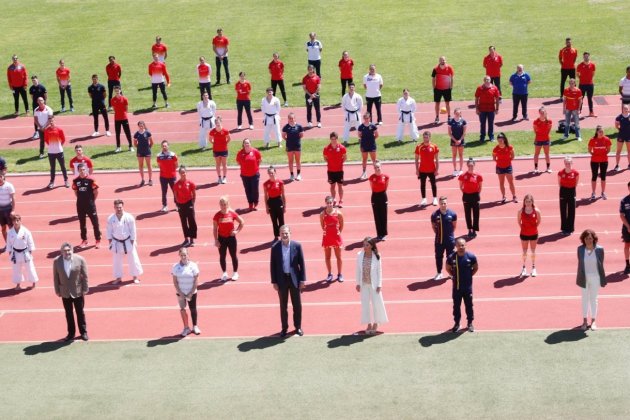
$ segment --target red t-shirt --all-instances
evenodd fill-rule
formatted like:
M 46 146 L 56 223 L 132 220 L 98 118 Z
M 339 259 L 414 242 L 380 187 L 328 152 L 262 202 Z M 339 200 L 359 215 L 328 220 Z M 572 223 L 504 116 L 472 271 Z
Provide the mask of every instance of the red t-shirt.
M 248 81 L 242 82 L 238 81 L 235 85 L 235 89 L 237 93 L 237 100 L 250 100 L 251 85 Z
M 175 201 L 179 204 L 184 204 L 192 200 L 194 193 L 196 189 L 196 185 L 192 181 L 186 180 L 185 182 L 181 179 L 175 183 L 173 188 L 174 192 Z
M 434 68 L 432 76 L 435 78 L 435 89 L 440 90 L 444 90 L 451 89 L 452 85 L 452 79 L 454 75 L 454 70 L 450 65 L 446 64 L 444 68 L 440 68 L 439 65 Z
M 170 77 L 166 67 L 165 63 L 159 62 L 151 62 L 148 66 L 148 72 L 150 76 L 157 75 L 163 75 L 165 78 L 167 83 L 170 84 Z
M 69 162 L 69 166 L 73 168 L 73 172 L 75 176 L 79 176 L 79 170 L 78 168 L 79 164 L 84 163 L 88 168 L 89 171 L 93 168 L 93 164 L 91 160 L 87 156 L 83 156 L 79 158 L 78 156 L 74 156 Z
M 604 162 L 608 162 L 608 152 L 611 146 L 611 141 L 606 135 L 600 138 L 596 137 L 590 139 L 588 146 L 589 151 L 592 153 L 591 158 L 591 162 L 598 163 Z
M 463 193 L 469 194 L 478 192 L 483 179 L 481 175 L 473 173 L 466 172 L 459 176 L 458 180 L 463 183 Z
M 582 98 L 582 94 L 579 88 L 575 88 L 574 90 L 570 88 L 566 88 L 563 94 L 565 101 L 565 107 L 567 111 L 579 110 L 580 99 Z
M 532 236 L 538 234 L 537 224 L 538 220 L 538 216 L 535 210 L 530 214 L 527 214 L 523 208 L 521 215 L 521 229 L 520 234 L 526 236 Z
M 271 74 L 271 80 L 276 81 L 283 80 L 284 67 L 284 63 L 283 62 L 279 60 L 276 62 L 272 60 L 269 64 L 268 68 Z
M 558 56 L 561 62 L 561 69 L 575 69 L 575 62 L 577 57 L 578 51 L 571 47 L 563 47 L 559 52 Z
M 511 159 L 513 149 L 512 145 L 501 147 L 497 145 L 493 150 L 493 154 L 496 158 L 496 167 L 501 168 L 506 168 L 511 165 L 512 157 Z
M 58 127 L 49 127 L 44 130 L 44 135 L 45 143 L 48 144 L 54 142 L 59 142 L 63 145 L 65 142 L 65 135 L 62 129 Z
M 346 154 L 346 149 L 343 145 L 339 144 L 333 147 L 331 143 L 323 149 L 323 155 L 327 162 L 327 170 L 330 172 L 339 172 L 343 171 L 343 167 L 344 157 Z
M 282 192 L 282 188 L 284 184 L 282 180 L 276 179 L 275 181 L 267 180 L 263 185 L 264 191 L 266 191 L 268 195 L 269 198 L 273 198 L 280 197 Z
M 563 168 L 558 174 L 560 181 L 560 186 L 566 188 L 576 188 L 577 184 L 577 181 L 579 173 L 575 169 L 571 169 L 571 171 L 567 173 Z
M 60 82 L 66 82 L 65 84 L 67 85 L 67 81 L 70 79 L 70 70 L 68 67 L 64 67 L 63 70 L 60 66 L 56 71 L 56 75 Z
M 538 117 L 533 123 L 533 128 L 535 135 L 535 141 L 550 141 L 550 133 L 552 126 L 552 122 L 549 118 L 545 121 L 540 120 Z
M 7 77 L 8 83 L 12 88 L 27 87 L 28 85 L 28 76 L 27 71 L 23 64 L 22 65 L 19 61 L 16 65 L 12 64 L 8 66 L 7 71 Z
M 229 44 L 229 39 L 224 36 L 218 36 L 218 35 L 213 38 L 212 43 L 213 47 L 218 48 L 216 49 L 222 48 L 226 48 Z
M 166 44 L 160 43 L 162 44 L 157 44 L 157 43 L 153 45 L 151 49 L 152 51 L 152 53 L 159 55 L 157 56 L 162 56 L 166 55 L 167 51 L 168 48 L 167 48 Z
M 111 100 L 111 105 L 114 111 L 114 116 L 116 121 L 128 120 L 127 113 L 128 105 L 128 101 L 126 97 L 121 95 L 119 96 L 114 96 Z
M 106 71 L 108 78 L 108 80 L 113 81 L 119 81 L 121 76 L 121 67 L 119 64 L 115 63 L 114 64 L 110 63 L 106 65 Z
M 261 155 L 259 151 L 251 146 L 249 153 L 244 151 L 246 150 L 242 149 L 237 153 L 236 160 L 240 167 L 242 176 L 252 176 L 256 175 L 259 171 L 259 163 L 261 160 Z
M 209 64 L 207 63 L 203 63 L 205 64 L 200 64 L 197 67 L 199 79 L 204 79 L 210 76 L 211 72 L 211 68 Z
M 346 60 L 342 58 L 339 62 L 340 76 L 341 79 L 352 79 L 353 77 L 353 69 L 354 63 L 352 59 Z
M 178 165 L 178 158 L 174 152 L 169 151 L 168 153 L 159 152 L 156 159 L 160 170 L 160 177 L 165 178 L 176 178 L 177 169 Z
M 435 158 L 439 153 L 439 149 L 437 145 L 432 143 L 426 144 L 422 143 L 417 145 L 415 151 L 415 155 L 419 157 L 419 172 L 424 173 L 433 173 L 436 169 Z
M 231 210 L 229 210 L 224 214 L 220 211 L 215 214 L 212 220 L 217 223 L 218 227 L 218 236 L 226 238 L 231 236 L 231 234 L 234 229 L 234 223 L 238 218 L 238 214 Z
M 593 62 L 585 63 L 583 62 L 577 65 L 577 72 L 579 80 L 579 84 L 588 85 L 594 84 L 593 83 L 594 74 L 596 70 L 596 66 Z
M 475 97 L 479 99 L 478 102 L 478 110 L 481 112 L 495 112 L 496 108 L 496 99 L 500 97 L 499 91 L 497 87 L 493 85 L 486 87 L 485 85 L 481 85 L 476 89 Z
M 308 93 L 312 94 L 316 92 L 318 87 L 320 83 L 320 77 L 315 74 L 315 73 L 311 76 L 307 75 L 303 77 L 302 84 L 305 85 L 305 86 Z
M 388 175 L 380 174 L 382 175 L 373 174 L 368 178 L 372 192 L 377 193 L 386 191 L 388 185 L 389 177 Z
M 489 54 L 483 59 L 483 66 L 486 70 L 486 75 L 492 77 L 501 77 L 501 66 L 503 65 L 502 56 L 497 53 L 494 57 Z
M 213 152 L 223 152 L 228 151 L 228 142 L 227 140 L 229 136 L 229 131 L 224 128 L 219 132 L 215 127 L 210 131 L 209 136 L 213 145 Z

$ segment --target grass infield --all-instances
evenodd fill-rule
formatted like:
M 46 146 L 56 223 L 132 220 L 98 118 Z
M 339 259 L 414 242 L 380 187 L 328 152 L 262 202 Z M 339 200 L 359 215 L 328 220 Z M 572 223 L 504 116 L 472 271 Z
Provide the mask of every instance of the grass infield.
M 80 342 L 65 346 L 61 343 L 0 345 L 0 358 L 3 362 L 5 387 L 0 396 L 0 417 L 5 419 L 42 418 L 340 418 L 348 419 L 391 418 L 627 418 L 630 414 L 627 396 L 630 379 L 628 342 L 630 330 L 602 330 L 595 333 L 569 330 L 553 331 L 417 335 L 349 336 L 288 338 L 285 342 L 276 338 L 208 340 L 191 338 L 181 341 Z

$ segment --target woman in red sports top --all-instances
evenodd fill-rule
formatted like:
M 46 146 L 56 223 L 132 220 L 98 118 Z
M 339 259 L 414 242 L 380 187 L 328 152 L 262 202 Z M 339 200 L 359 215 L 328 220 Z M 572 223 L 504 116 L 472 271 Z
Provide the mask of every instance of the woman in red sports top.
M 531 276 L 535 277 L 537 274 L 535 266 L 535 254 L 538 237 L 538 227 L 541 221 L 541 214 L 535 205 L 533 196 L 531 194 L 527 194 L 523 200 L 523 205 L 517 214 L 517 222 L 520 228 L 520 235 L 522 247 L 522 258 L 523 264 L 520 276 L 523 277 L 527 276 L 526 265 L 528 246 L 531 251 L 531 259 L 532 263 Z
M 599 176 L 601 180 L 601 198 L 604 200 L 608 199 L 605 193 L 606 183 L 606 176 L 608 165 L 608 154 L 611 149 L 611 141 L 604 133 L 602 126 L 598 125 L 596 128 L 596 133 L 594 137 L 590 139 L 588 146 L 588 150 L 591 155 L 591 159 L 590 163 L 592 174 L 591 182 L 592 190 L 591 200 L 595 199 L 596 182 L 599 170 Z
M 514 159 L 514 151 L 513 146 L 510 145 L 507 137 L 504 132 L 500 132 L 497 137 L 498 145 L 493 148 L 493 159 L 496 163 L 496 174 L 498 174 L 500 191 L 502 195 L 502 203 L 506 203 L 505 190 L 505 180 L 508 180 L 509 187 L 513 197 L 512 199 L 514 203 L 518 202 L 515 191 L 513 176 L 512 160 Z
M 539 116 L 533 123 L 533 128 L 535 135 L 534 146 L 535 144 L 534 161 L 534 172 L 535 174 L 539 173 L 538 168 L 538 161 L 541 148 L 543 148 L 546 162 L 546 172 L 551 173 L 549 152 L 550 140 L 550 133 L 552 126 L 552 121 L 547 116 L 546 108 L 543 105 L 539 110 Z
M 251 146 L 251 143 L 249 139 L 245 138 L 242 144 L 242 149 L 237 153 L 236 160 L 240 167 L 240 173 L 249 205 L 249 210 L 255 210 L 258 205 L 259 199 L 259 182 L 260 176 L 259 171 L 259 167 L 262 157 L 259 151 Z
M 251 104 L 250 93 L 252 88 L 250 83 L 246 80 L 246 76 L 245 72 L 239 72 L 239 81 L 234 85 L 237 95 L 236 99 L 237 107 L 237 129 L 242 130 L 242 117 L 243 109 L 245 109 L 247 116 L 250 130 L 254 129 L 252 113 L 251 112 Z
M 273 228 L 274 238 L 273 243 L 278 241 L 280 234 L 280 227 L 284 225 L 284 214 L 286 211 L 286 202 L 284 184 L 282 180 L 276 178 L 276 170 L 274 166 L 270 166 L 267 171 L 269 178 L 263 185 L 266 208 L 266 212 L 270 215 Z
M 213 146 L 213 152 L 218 180 L 219 184 L 226 184 L 227 168 L 228 146 L 231 139 L 229 131 L 222 126 L 222 118 L 218 115 L 215 119 L 215 127 L 209 132 L 210 141 Z
M 342 265 L 341 252 L 342 240 L 341 235 L 344 225 L 344 220 L 342 212 L 332 205 L 334 201 L 332 196 L 327 196 L 325 199 L 326 208 L 320 213 L 320 222 L 323 233 L 322 247 L 324 248 L 326 266 L 328 270 L 328 275 L 326 281 L 330 283 L 333 279 L 331 263 L 331 258 L 332 250 L 334 250 L 337 263 L 337 272 L 338 270 L 337 281 L 341 283 L 344 281 L 342 274 Z
M 479 230 L 480 193 L 482 189 L 483 181 L 483 177 L 478 173 L 474 173 L 475 161 L 470 157 L 467 163 L 467 171 L 458 177 L 464 207 L 465 216 L 468 232 L 468 237 L 471 239 L 476 237 Z
M 236 235 L 244 228 L 244 220 L 229 206 L 229 200 L 227 196 L 223 196 L 219 199 L 220 209 L 213 217 L 213 233 L 215 241 L 215 246 L 219 248 L 220 264 L 223 273 L 220 281 L 228 281 L 226 259 L 226 251 L 229 251 L 232 260 L 233 272 L 231 279 L 235 281 L 239 279 L 238 268 L 237 245 Z M 237 225 L 235 228 L 235 222 Z

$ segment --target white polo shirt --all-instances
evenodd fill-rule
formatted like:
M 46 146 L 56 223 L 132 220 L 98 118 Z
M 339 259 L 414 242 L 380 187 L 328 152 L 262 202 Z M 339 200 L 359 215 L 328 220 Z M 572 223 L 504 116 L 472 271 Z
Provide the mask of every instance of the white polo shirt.
M 199 270 L 197 264 L 191 261 L 190 261 L 185 265 L 181 265 L 179 262 L 175 264 L 172 269 L 172 275 L 176 277 L 178 282 L 179 288 L 182 293 L 187 295 L 192 291 L 194 283 L 194 277 L 199 275 Z
M 630 96 L 630 79 L 626 78 L 628 77 L 624 77 L 620 80 L 619 85 L 622 89 L 622 93 L 620 93 L 624 96 Z
M 310 40 L 306 43 L 306 47 L 308 55 L 308 60 L 321 60 L 321 49 L 323 48 L 323 44 L 318 40 L 314 40 L 312 43 Z
M 366 95 L 365 93 L 366 98 L 375 98 L 381 96 L 380 86 L 383 85 L 383 80 L 380 74 L 376 73 L 373 76 L 368 73 L 363 78 L 363 83 L 366 87 Z
M 15 194 L 15 189 L 13 185 L 5 180 L 4 184 L 0 188 L 0 207 L 4 208 L 9 207 L 12 203 L 12 199 L 11 195 Z
M 41 127 L 45 127 L 49 120 L 53 115 L 53 110 L 48 106 L 46 104 L 44 110 L 40 110 L 39 106 L 35 109 L 34 114 L 35 118 L 36 117 L 38 122 Z

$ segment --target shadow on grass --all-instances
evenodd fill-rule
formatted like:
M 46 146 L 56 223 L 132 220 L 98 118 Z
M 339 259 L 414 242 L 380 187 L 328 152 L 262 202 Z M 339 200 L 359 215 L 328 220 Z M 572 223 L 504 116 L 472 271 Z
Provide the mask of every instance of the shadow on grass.
M 166 247 L 154 250 L 150 252 L 150 256 L 155 257 L 153 256 L 158 256 L 166 254 L 174 253 L 179 251 L 179 249 L 183 246 L 180 244 L 175 244 L 177 245 L 173 245 Z
M 261 251 L 272 248 L 271 247 L 273 242 L 269 241 L 264 243 L 247 248 L 241 249 L 240 252 L 242 254 L 248 254 L 248 253 Z
M 396 140 L 382 144 L 385 149 L 392 148 L 402 147 L 406 146 L 410 144 L 416 144 L 416 142 L 410 141 L 405 141 L 399 142 Z
M 21 165 L 36 161 L 40 160 L 39 157 L 39 155 L 36 155 L 31 157 L 25 158 L 21 158 L 16 161 L 16 165 Z
M 182 156 L 194 155 L 206 152 L 206 151 L 210 151 L 210 149 L 194 148 L 195 149 L 190 149 L 186 150 L 181 153 Z
M 56 351 L 73 343 L 71 341 L 67 341 L 59 341 L 41 342 L 43 343 L 28 346 L 23 349 L 25 356 L 32 356 L 43 353 L 48 353 Z
M 407 287 L 409 291 L 425 290 L 445 284 L 449 278 L 444 278 L 440 280 L 435 280 L 431 279 L 423 281 L 420 281 L 408 284 Z
M 501 279 L 494 282 L 494 288 L 500 288 L 512 286 L 524 282 L 524 281 L 526 277 L 524 276 L 517 275 L 512 277 Z
M 419 340 L 419 342 L 422 347 L 429 347 L 440 344 L 445 344 L 458 338 L 463 335 L 465 330 L 460 330 L 460 332 L 454 333 L 449 330 L 438 334 L 421 337 Z
M 54 225 L 69 223 L 75 222 L 79 220 L 77 216 L 71 216 L 69 217 L 68 217 L 56 219 L 49 221 L 49 225 L 56 226 Z
M 277 345 L 285 342 L 284 338 L 279 337 L 279 335 L 275 335 L 273 336 L 269 336 L 261 337 L 251 341 L 247 341 L 240 343 L 237 347 L 239 351 L 244 352 L 248 352 L 252 350 L 263 350 Z
M 553 139 L 550 143 L 550 146 L 554 146 L 563 145 L 574 142 L 577 140 L 569 138 L 565 139 L 562 136 L 561 138 L 554 140 Z
M 325 280 L 321 280 L 316 282 L 306 284 L 303 290 L 303 292 L 311 292 L 323 289 L 330 287 L 331 283 L 330 283 Z
M 151 348 L 173 344 L 178 342 L 184 338 L 180 335 L 178 334 L 176 335 L 167 336 L 160 338 L 156 339 L 147 341 L 147 347 Z
M 152 89 L 152 86 L 150 86 L 146 87 L 138 88 L 138 90 L 139 92 L 144 91 L 148 91 Z
M 575 342 L 583 339 L 588 337 L 585 331 L 583 331 L 579 326 L 569 330 L 563 330 L 555 331 L 545 338 L 545 343 L 552 345 L 561 343 L 566 342 Z
M 109 150 L 109 151 L 98 153 L 93 155 L 91 158 L 93 160 L 103 157 L 111 156 L 116 154 L 115 150 Z
M 354 344 L 360 343 L 370 338 L 377 336 L 377 334 L 371 335 L 360 333 L 356 333 L 351 335 L 343 335 L 337 338 L 330 340 L 327 344 L 328 348 L 333 348 L 346 347 L 350 346 Z

